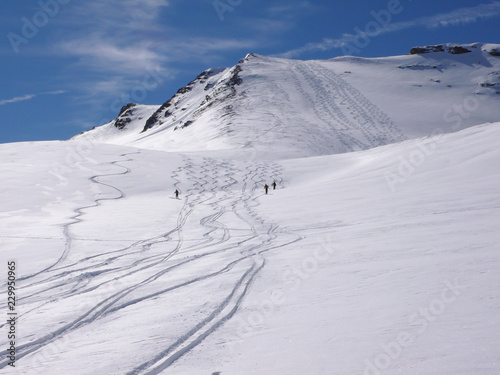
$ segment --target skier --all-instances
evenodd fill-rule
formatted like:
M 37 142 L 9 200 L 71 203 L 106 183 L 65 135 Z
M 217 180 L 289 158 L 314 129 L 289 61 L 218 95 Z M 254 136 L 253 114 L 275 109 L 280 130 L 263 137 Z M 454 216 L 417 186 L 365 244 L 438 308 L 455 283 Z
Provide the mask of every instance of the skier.
M 179 199 L 179 195 L 180 193 L 178 189 L 175 190 L 175 195 L 176 199 Z
M 269 187 L 266 183 L 264 187 L 265 189 L 265 193 L 267 196 L 268 192 Z
M 276 187 L 277 185 L 275 180 L 272 185 L 274 191 L 275 189 L 276 191 Z

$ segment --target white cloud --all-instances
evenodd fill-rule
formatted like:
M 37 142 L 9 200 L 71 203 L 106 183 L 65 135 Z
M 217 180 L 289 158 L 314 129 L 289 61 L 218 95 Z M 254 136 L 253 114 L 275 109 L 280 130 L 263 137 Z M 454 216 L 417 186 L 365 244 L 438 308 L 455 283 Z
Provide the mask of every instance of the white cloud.
M 25 95 L 16 97 L 10 99 L 0 100 L 0 105 L 4 105 L 17 102 L 24 101 L 34 98 L 37 95 L 33 94 L 29 94 Z
M 58 91 L 41 92 L 43 93 L 35 94 L 28 94 L 21 96 L 16 97 L 9 99 L 0 100 L 0 106 L 3 105 L 29 100 L 41 95 L 56 95 L 65 93 L 67 91 L 61 90 L 56 90 Z
M 308 1 L 302 1 L 294 2 L 288 1 L 281 4 L 275 5 L 270 6 L 267 10 L 270 14 L 276 15 L 291 14 L 298 14 L 303 12 L 307 10 L 314 10 L 318 8 Z
M 155 26 L 155 22 L 163 8 L 167 7 L 170 4 L 165 0 L 115 0 L 95 1 L 88 1 L 74 8 L 71 16 L 72 20 L 77 20 L 80 26 L 85 25 L 91 25 L 100 29 L 134 32 L 138 30 L 145 30 Z
M 160 12 L 169 5 L 166 0 L 117 0 L 97 1 L 93 0 L 74 6 L 65 20 L 65 34 L 60 36 L 60 42 L 55 45 L 54 52 L 65 56 L 77 58 L 79 68 L 90 70 L 101 73 L 106 72 L 111 72 L 115 74 L 135 74 L 140 75 L 148 68 L 160 65 L 164 62 L 164 57 L 159 53 L 155 51 L 157 46 L 152 42 L 145 42 L 145 40 L 155 40 L 150 35 L 163 31 L 163 27 L 159 21 Z
M 69 82 L 69 86 L 84 95 L 79 98 L 96 98 L 99 94 L 119 96 L 129 88 L 141 81 L 148 72 L 152 70 L 161 72 L 163 77 L 173 77 L 178 70 L 177 63 L 189 61 L 216 61 L 221 52 L 241 48 L 249 49 L 256 45 L 253 41 L 235 39 L 230 36 L 214 37 L 191 37 L 180 34 L 164 23 L 161 12 L 168 9 L 169 2 L 162 0 L 110 0 L 103 2 L 94 0 L 71 9 L 71 14 L 63 21 L 68 32 L 60 37 L 53 50 L 54 54 L 75 59 L 67 68 L 72 72 L 81 71 L 80 76 L 86 79 Z
M 58 52 L 68 56 L 77 57 L 79 62 L 80 67 L 98 72 L 112 72 L 115 74 L 141 74 L 147 68 L 161 64 L 166 59 L 155 50 L 155 44 L 138 41 L 129 41 L 129 43 L 124 43 L 120 40 L 99 33 L 87 34 L 85 38 L 78 38 L 62 42 L 58 46 Z
M 477 22 L 479 19 L 495 17 L 500 15 L 500 1 L 495 1 L 488 4 L 479 4 L 478 6 L 469 8 L 461 8 L 451 12 L 434 16 L 428 17 L 415 21 L 415 26 L 423 26 L 427 28 L 432 28 L 453 26 Z
M 478 6 L 467 8 L 461 8 L 450 12 L 422 18 L 410 21 L 393 23 L 388 25 L 381 29 L 378 35 L 395 32 L 406 29 L 417 27 L 422 27 L 430 29 L 441 27 L 456 26 L 476 22 L 482 19 L 500 16 L 500 1 L 495 1 L 488 4 L 479 4 Z M 309 43 L 301 47 L 287 51 L 279 56 L 291 58 L 299 56 L 306 52 L 323 51 L 339 48 L 346 44 L 351 43 L 355 35 L 347 33 L 338 38 L 326 38 L 319 42 Z

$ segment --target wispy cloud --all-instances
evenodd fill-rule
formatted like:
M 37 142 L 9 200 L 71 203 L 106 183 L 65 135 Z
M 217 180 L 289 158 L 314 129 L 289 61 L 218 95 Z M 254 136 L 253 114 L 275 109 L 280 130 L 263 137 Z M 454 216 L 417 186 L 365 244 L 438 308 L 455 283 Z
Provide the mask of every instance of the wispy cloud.
M 201 37 L 193 37 L 170 41 L 164 45 L 165 53 L 171 52 L 170 60 L 185 61 L 191 58 L 195 58 L 207 60 L 213 60 L 217 53 L 239 49 L 249 49 L 253 48 L 258 44 L 253 40 L 249 39 L 227 38 Z
M 106 72 L 112 72 L 116 74 L 141 74 L 146 68 L 159 65 L 166 59 L 158 52 L 154 43 L 149 43 L 133 40 L 124 43 L 123 39 L 119 40 L 101 33 L 95 33 L 89 34 L 84 38 L 75 38 L 61 42 L 57 47 L 60 54 L 67 56 L 78 58 L 78 65 L 86 69 L 101 73 Z
M 61 90 L 56 90 L 58 91 L 41 92 L 43 93 L 35 94 L 28 94 L 21 96 L 16 97 L 9 99 L 0 100 L 0 106 L 13 103 L 29 100 L 41 95 L 56 95 L 65 93 L 67 91 Z
M 483 19 L 500 16 L 500 1 L 496 1 L 486 4 L 480 4 L 474 7 L 462 8 L 449 12 L 427 17 L 424 17 L 410 21 L 393 23 L 381 28 L 378 35 L 390 33 L 416 27 L 423 27 L 429 29 L 433 29 L 441 27 L 458 26 L 473 23 Z M 307 52 L 324 51 L 340 48 L 352 42 L 355 35 L 347 33 L 337 38 L 325 38 L 319 42 L 309 43 L 301 47 L 285 52 L 279 56 L 290 58 L 297 57 Z
M 415 21 L 415 26 L 423 26 L 427 28 L 434 28 L 441 27 L 462 25 L 476 22 L 482 19 L 500 16 L 500 1 L 495 1 L 488 4 L 479 4 L 478 6 L 467 8 L 461 8 L 451 12 L 424 18 Z
M 277 16 L 298 15 L 306 11 L 312 11 L 317 9 L 317 7 L 308 1 L 303 1 L 295 2 L 287 1 L 286 3 L 275 5 L 270 6 L 266 11 L 271 15 Z
M 224 51 L 251 47 L 255 45 L 254 41 L 235 38 L 231 36 L 209 37 L 195 37 L 182 34 L 171 25 L 166 24 L 162 12 L 169 12 L 169 0 L 109 0 L 105 2 L 92 0 L 80 5 L 75 5 L 68 17 L 64 19 L 66 34 L 59 37 L 59 42 L 55 44 L 53 53 L 74 60 L 67 68 L 72 73 L 76 70 L 81 71 L 80 75 L 89 78 L 81 82 L 69 82 L 70 87 L 81 93 L 78 99 L 82 101 L 93 100 L 99 101 L 99 96 L 120 96 L 132 87 L 136 86 L 151 70 L 161 73 L 163 77 L 173 78 L 179 70 L 179 63 L 185 65 L 185 61 L 213 61 Z
M 101 73 L 108 72 L 127 74 L 141 74 L 147 68 L 160 65 L 164 60 L 160 53 L 156 53 L 154 43 L 146 42 L 152 34 L 163 30 L 159 20 L 161 10 L 170 4 L 165 0 L 108 0 L 104 2 L 93 0 L 81 5 L 76 5 L 68 16 L 63 22 L 67 23 L 66 35 L 61 36 L 61 41 L 55 45 L 55 52 L 70 57 L 76 58 L 80 67 Z
M 28 94 L 26 95 L 20 96 L 9 99 L 0 100 L 0 106 L 3 105 L 29 100 L 35 97 L 37 95 L 32 94 Z
M 68 22 L 71 23 L 75 20 L 79 21 L 78 27 L 89 25 L 99 29 L 105 29 L 119 33 L 124 31 L 133 32 L 155 29 L 158 25 L 156 22 L 161 11 L 169 5 L 168 1 L 164 0 L 108 0 L 104 1 L 90 0 L 82 4 L 74 7 Z

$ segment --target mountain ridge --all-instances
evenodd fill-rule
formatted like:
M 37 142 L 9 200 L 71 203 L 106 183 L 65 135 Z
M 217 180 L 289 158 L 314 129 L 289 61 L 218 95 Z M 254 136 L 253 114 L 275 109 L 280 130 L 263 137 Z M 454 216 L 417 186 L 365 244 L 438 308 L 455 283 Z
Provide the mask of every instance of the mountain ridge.
M 231 68 L 208 68 L 159 106 L 147 106 L 131 103 L 124 107 L 117 118 L 109 123 L 79 135 L 74 138 L 155 149 L 177 151 L 214 150 L 252 148 L 261 153 L 272 147 L 276 151 L 294 156 L 308 156 L 356 151 L 427 135 L 437 128 L 449 133 L 461 128 L 499 120 L 500 112 L 497 108 L 500 90 L 500 60 L 496 54 L 500 49 L 500 45 L 483 43 L 461 44 L 448 43 L 431 46 L 413 47 L 408 55 L 377 58 L 343 56 L 330 59 L 305 61 L 271 57 L 250 53 Z M 454 113 L 458 106 L 479 100 L 478 110 Z

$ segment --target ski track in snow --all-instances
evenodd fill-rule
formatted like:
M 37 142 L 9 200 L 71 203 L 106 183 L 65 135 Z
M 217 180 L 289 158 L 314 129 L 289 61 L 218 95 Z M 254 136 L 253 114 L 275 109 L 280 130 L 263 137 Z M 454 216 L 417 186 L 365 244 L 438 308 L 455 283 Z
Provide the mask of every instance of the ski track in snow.
M 372 148 L 384 144 L 397 142 L 406 139 L 403 133 L 383 111 L 370 101 L 356 89 L 331 70 L 324 67 L 319 63 L 313 62 L 303 62 L 296 65 L 296 71 L 292 70 L 292 75 L 296 89 L 305 98 L 318 119 L 323 131 L 316 134 L 331 135 L 328 139 L 317 139 L 317 144 L 327 149 L 333 144 L 336 152 L 347 152 Z M 309 132 L 314 135 L 317 131 L 311 128 Z M 357 134 L 356 138 L 351 134 Z
M 184 201 L 178 215 L 176 227 L 150 238 L 137 241 L 126 247 L 114 248 L 76 261 L 69 261 L 78 224 L 85 220 L 84 213 L 89 210 L 97 209 L 107 201 L 126 201 L 126 193 L 115 183 L 103 182 L 108 177 L 118 177 L 134 172 L 121 164 L 132 161 L 135 153 L 120 154 L 120 159 L 109 164 L 126 170 L 116 173 L 94 175 L 89 178 L 92 182 L 115 190 L 119 195 L 94 199 L 94 204 L 76 208 L 70 222 L 63 226 L 66 245 L 59 259 L 49 267 L 18 280 L 21 291 L 20 304 L 34 306 L 23 314 L 36 314 L 38 310 L 71 298 L 98 291 L 108 285 L 119 282 L 120 287 L 98 297 L 90 308 L 70 321 L 42 336 L 20 344 L 17 348 L 17 360 L 34 354 L 67 335 L 130 306 L 139 304 L 175 290 L 222 275 L 238 266 L 242 270 L 235 274 L 232 287 L 225 291 L 226 297 L 208 314 L 167 347 L 130 370 L 128 374 L 158 374 L 193 348 L 235 314 L 258 273 L 267 264 L 263 253 L 302 240 L 299 236 L 290 234 L 271 223 L 266 223 L 253 209 L 260 204 L 257 198 L 263 194 L 263 186 L 271 177 L 282 186 L 285 182 L 282 176 L 283 169 L 278 163 L 246 162 L 243 170 L 238 169 L 233 163 L 206 157 L 195 159 L 184 157 L 182 166 L 171 173 L 175 182 L 174 187 L 181 190 L 181 185 L 191 185 L 184 194 Z M 150 284 L 174 271 L 187 269 L 194 264 L 199 265 L 198 261 L 223 254 L 225 264 L 217 263 L 218 269 L 207 268 L 205 274 L 185 272 L 187 279 L 174 282 L 166 288 L 149 293 L 133 294 L 140 288 Z M 195 210 L 208 208 L 212 213 L 203 217 L 197 224 L 203 228 L 203 235 L 187 245 L 184 240 L 183 230 Z M 248 236 L 234 235 L 232 230 L 220 220 L 229 211 L 247 228 Z M 158 245 L 166 247 L 161 254 L 147 255 L 151 248 Z M 8 361 L 1 360 L 0 368 L 6 368 Z
M 93 205 L 80 207 L 74 210 L 75 216 L 71 217 L 72 221 L 64 225 L 63 229 L 63 233 L 66 241 L 65 248 L 59 259 L 54 264 L 34 274 L 19 278 L 20 282 L 24 280 L 30 279 L 40 274 L 50 270 L 66 259 L 70 251 L 71 251 L 73 239 L 70 233 L 70 227 L 82 221 L 81 217 L 86 209 L 100 206 L 103 201 L 123 199 L 125 196 L 124 192 L 116 187 L 99 181 L 99 177 L 119 176 L 130 173 L 130 169 L 118 164 L 120 162 L 129 161 L 133 160 L 129 158 L 130 159 L 115 161 L 110 164 L 126 169 L 125 171 L 120 173 L 112 174 L 97 175 L 89 177 L 89 180 L 93 182 L 110 188 L 116 190 L 120 195 L 116 197 L 104 198 L 99 198 L 95 200 Z M 141 153 L 139 150 L 138 152 L 122 154 L 121 157 L 125 157 L 128 155 Z M 76 163 L 77 167 L 80 163 Z

